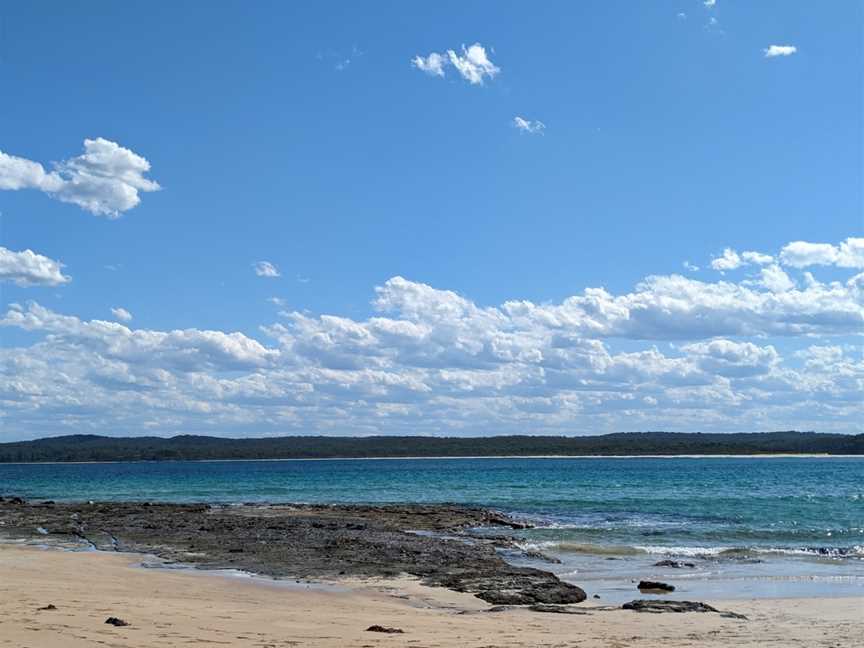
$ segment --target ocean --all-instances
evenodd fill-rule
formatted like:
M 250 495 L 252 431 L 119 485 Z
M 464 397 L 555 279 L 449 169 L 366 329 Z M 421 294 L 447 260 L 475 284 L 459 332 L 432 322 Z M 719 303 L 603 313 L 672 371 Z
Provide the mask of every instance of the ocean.
M 515 532 L 522 546 L 562 561 L 554 564 L 513 553 L 507 559 L 550 570 L 613 601 L 632 598 L 632 580 L 643 577 L 671 581 L 686 595 L 716 598 L 829 595 L 864 595 L 864 457 L 795 457 L 599 458 L 509 458 L 305 460 L 205 462 L 126 462 L 95 464 L 0 464 L 0 495 L 18 495 L 32 499 L 75 500 L 138 500 L 185 502 L 453 502 L 490 506 L 534 522 L 536 528 Z M 694 565 L 677 567 L 655 565 L 665 559 Z

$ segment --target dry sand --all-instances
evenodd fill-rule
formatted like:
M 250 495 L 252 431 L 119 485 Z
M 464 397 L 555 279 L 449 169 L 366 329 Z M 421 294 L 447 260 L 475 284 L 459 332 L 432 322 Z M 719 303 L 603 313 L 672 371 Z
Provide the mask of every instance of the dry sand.
M 593 648 L 713 646 L 777 647 L 814 646 L 849 647 L 864 646 L 864 598 L 803 599 L 709 602 L 717 608 L 745 614 L 750 620 L 729 619 L 712 613 L 647 614 L 621 610 L 599 610 L 582 604 L 588 615 L 548 614 L 519 609 L 484 613 L 490 606 L 472 596 L 423 586 L 410 579 L 342 583 L 344 587 L 329 591 L 200 573 L 137 568 L 141 555 L 94 552 L 70 552 L 0 544 L 0 647 L 29 648 L 212 646 L 286 647 L 290 646 L 345 647 L 426 647 L 491 648 L 508 646 Z M 379 634 L 364 630 L 372 624 L 402 628 L 405 634 Z M 118 628 L 103 623 L 109 615 L 125 619 L 132 625 Z M 57 610 L 37 610 L 51 603 Z

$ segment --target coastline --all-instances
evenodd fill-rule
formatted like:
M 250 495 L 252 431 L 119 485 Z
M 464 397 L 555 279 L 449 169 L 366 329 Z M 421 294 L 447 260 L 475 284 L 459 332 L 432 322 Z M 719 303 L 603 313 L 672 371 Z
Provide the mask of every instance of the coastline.
M 864 459 L 864 455 L 855 454 L 807 453 L 766 453 L 762 454 L 658 454 L 602 455 L 598 454 L 582 455 L 512 455 L 408 456 L 332 457 L 229 459 L 177 459 L 86 461 L 36 461 L 0 462 L 0 465 L 75 465 L 141 463 L 230 463 L 265 462 L 315 462 L 338 461 L 421 460 L 448 460 L 507 459 L 729 459 L 734 458 L 753 459 L 800 458 L 860 458 Z
M 335 578 L 336 589 L 297 586 L 286 587 L 204 572 L 193 574 L 180 570 L 138 568 L 145 555 L 93 551 L 73 552 L 41 549 L 30 546 L 0 545 L 0 609 L 1 645 L 47 648 L 78 648 L 104 642 L 119 648 L 139 648 L 162 645 L 209 644 L 258 647 L 312 646 L 322 648 L 356 648 L 381 645 L 404 646 L 486 648 L 557 646 L 647 648 L 661 644 L 670 648 L 698 645 L 712 648 L 732 645 L 753 648 L 772 644 L 787 647 L 854 645 L 864 630 L 864 598 L 707 601 L 716 608 L 745 615 L 748 619 L 730 618 L 717 613 L 647 614 L 591 603 L 578 605 L 579 614 L 551 614 L 506 606 L 498 611 L 471 595 L 423 585 L 403 575 L 387 579 Z M 365 630 L 374 625 L 401 629 L 403 633 L 376 633 Z M 119 617 L 131 625 L 122 628 L 104 624 L 109 616 Z M 38 610 L 51 604 L 57 609 Z

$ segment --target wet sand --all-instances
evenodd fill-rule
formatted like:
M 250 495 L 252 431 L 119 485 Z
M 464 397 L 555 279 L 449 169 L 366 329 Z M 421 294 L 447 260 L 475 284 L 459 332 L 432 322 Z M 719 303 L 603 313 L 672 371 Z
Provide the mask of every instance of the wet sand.
M 139 568 L 142 555 L 91 551 L 73 552 L 8 544 L 0 546 L 0 645 L 19 648 L 144 647 L 197 645 L 267 647 L 310 646 L 339 648 L 388 646 L 489 648 L 506 647 L 676 647 L 855 646 L 864 632 L 864 598 L 709 601 L 714 607 L 746 615 L 748 619 L 727 618 L 715 613 L 647 614 L 583 603 L 576 607 L 587 614 L 549 614 L 509 606 L 499 611 L 471 594 L 424 586 L 415 578 L 374 579 L 342 578 L 335 586 L 320 588 L 246 578 L 231 578 L 211 573 Z M 373 624 L 402 629 L 402 634 L 382 634 L 365 630 Z M 128 627 L 115 627 L 103 623 L 110 615 L 129 621 Z M 38 610 L 52 603 L 56 610 Z

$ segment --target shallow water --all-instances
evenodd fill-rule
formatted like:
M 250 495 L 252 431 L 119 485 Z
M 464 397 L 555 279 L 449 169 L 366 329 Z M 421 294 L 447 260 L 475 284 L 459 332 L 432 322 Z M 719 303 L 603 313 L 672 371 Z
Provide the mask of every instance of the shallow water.
M 133 500 L 239 502 L 459 502 L 491 506 L 531 519 L 539 527 L 519 533 L 525 545 L 557 556 L 564 563 L 553 568 L 565 578 L 596 589 L 604 598 L 632 597 L 632 578 L 674 579 L 681 594 L 720 597 L 864 594 L 864 457 L 743 457 L 735 458 L 657 458 L 407 459 L 306 461 L 164 462 L 94 464 L 0 464 L 0 493 L 59 500 Z M 696 569 L 657 568 L 652 565 L 665 556 L 693 561 Z

